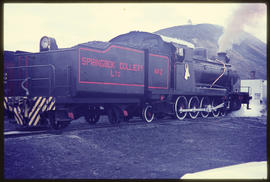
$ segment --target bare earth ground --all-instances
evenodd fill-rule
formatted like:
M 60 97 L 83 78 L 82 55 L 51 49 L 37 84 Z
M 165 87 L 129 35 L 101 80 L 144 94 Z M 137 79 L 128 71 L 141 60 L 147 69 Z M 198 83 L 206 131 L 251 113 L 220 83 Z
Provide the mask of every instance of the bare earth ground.
M 156 122 L 148 123 L 144 123 L 141 121 L 135 121 L 140 124 L 121 125 L 117 127 L 101 128 L 90 128 L 83 117 L 71 123 L 67 129 L 61 132 L 54 132 L 47 134 L 34 135 L 21 137 L 9 138 L 4 138 L 4 179 L 11 179 L 110 179 L 155 179 L 159 178 L 174 179 L 178 179 L 186 173 L 190 173 L 213 168 L 253 161 L 267 161 L 266 146 L 266 117 L 254 118 L 238 118 L 226 117 L 217 119 L 213 118 L 204 119 L 200 118 L 196 120 L 187 119 L 183 121 L 168 119 Z M 79 126 L 85 126 L 83 130 L 75 130 Z M 101 122 L 108 122 L 106 117 L 103 117 Z M 68 132 L 68 128 L 73 130 Z

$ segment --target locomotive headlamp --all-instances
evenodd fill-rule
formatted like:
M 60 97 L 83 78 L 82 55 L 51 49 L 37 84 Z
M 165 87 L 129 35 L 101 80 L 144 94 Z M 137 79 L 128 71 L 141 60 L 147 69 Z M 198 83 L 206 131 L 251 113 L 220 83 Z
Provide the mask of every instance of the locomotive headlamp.
M 49 38 L 48 37 L 44 37 L 41 39 L 41 43 L 39 44 L 41 44 L 41 48 L 44 49 L 48 49 L 49 47 Z
M 57 50 L 58 48 L 58 47 L 54 38 L 49 37 L 45 36 L 43 36 L 40 41 L 40 52 L 45 51 L 53 50 Z

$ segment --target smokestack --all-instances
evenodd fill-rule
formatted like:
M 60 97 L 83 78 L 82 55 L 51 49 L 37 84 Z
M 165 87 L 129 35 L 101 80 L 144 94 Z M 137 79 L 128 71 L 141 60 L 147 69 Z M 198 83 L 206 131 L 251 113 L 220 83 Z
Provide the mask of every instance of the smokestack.
M 255 72 L 254 70 L 250 72 L 250 79 L 255 79 L 256 70 Z
M 218 60 L 228 63 L 230 60 L 227 56 L 226 52 L 218 52 Z

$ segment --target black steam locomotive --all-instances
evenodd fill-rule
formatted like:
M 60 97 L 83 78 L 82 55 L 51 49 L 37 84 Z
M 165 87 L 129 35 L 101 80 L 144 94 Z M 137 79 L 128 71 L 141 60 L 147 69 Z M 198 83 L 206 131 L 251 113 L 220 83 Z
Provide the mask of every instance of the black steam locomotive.
M 18 125 L 29 127 L 44 125 L 50 125 L 57 129 L 67 125 L 70 121 L 83 116 L 91 124 L 97 123 L 101 115 L 107 115 L 110 122 L 114 124 L 127 120 L 135 116 L 141 116 L 146 122 L 150 122 L 155 118 L 159 119 L 167 115 L 183 120 L 187 116 L 194 119 L 200 116 L 206 119 L 210 114 L 215 117 L 222 116 L 231 111 L 238 110 L 243 103 L 248 105 L 250 98 L 248 93 L 239 92 L 238 75 L 232 68 L 225 53 L 219 53 L 216 60 L 207 59 L 207 51 L 202 48 L 193 48 L 183 44 L 167 40 L 162 36 L 150 33 L 133 31 L 129 33 L 117 36 L 108 42 L 93 41 L 80 44 L 70 48 L 63 48 L 59 49 L 54 38 L 43 36 L 40 41 L 40 52 L 36 53 L 4 51 L 4 106 L 7 112 L 14 116 Z

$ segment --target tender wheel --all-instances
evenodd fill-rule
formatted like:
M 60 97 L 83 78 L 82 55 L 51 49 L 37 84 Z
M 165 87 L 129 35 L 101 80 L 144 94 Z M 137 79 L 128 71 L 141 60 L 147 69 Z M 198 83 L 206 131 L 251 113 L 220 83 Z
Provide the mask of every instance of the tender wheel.
M 186 117 L 187 113 L 188 112 L 184 112 L 180 110 L 183 109 L 187 109 L 188 107 L 188 102 L 185 96 L 180 96 L 176 99 L 175 106 L 175 110 L 176 116 L 179 120 L 183 120 Z
M 220 104 L 219 99 L 217 98 L 213 98 L 212 103 L 212 107 L 215 107 Z M 216 109 L 218 110 L 212 110 L 212 113 L 214 117 L 218 117 L 220 113 L 220 109 Z
M 48 115 L 49 121 L 53 129 L 59 129 L 60 127 L 60 125 L 59 120 L 58 122 L 55 118 L 55 111 L 52 111 L 48 113 Z
M 188 104 L 188 108 L 191 109 L 198 109 L 200 106 L 200 102 L 197 96 L 192 96 L 194 97 L 191 97 Z M 189 116 L 193 119 L 197 118 L 198 114 L 199 116 L 199 111 L 191 111 L 190 113 L 189 111 Z
M 121 120 L 122 122 L 124 118 L 120 108 L 116 107 L 118 106 L 113 106 L 109 108 L 108 109 L 108 118 L 110 123 L 113 124 L 117 124 L 121 122 Z
M 200 108 L 206 108 L 206 109 L 210 107 L 211 107 L 210 99 L 207 97 L 202 97 L 200 104 Z M 207 118 L 209 116 L 210 112 L 206 111 L 202 111 L 200 112 L 202 117 L 205 118 Z
M 88 111 L 86 112 L 88 112 L 85 116 L 86 121 L 90 124 L 94 124 L 98 122 L 100 117 L 100 111 L 98 107 L 97 107 L 91 106 L 93 107 L 90 107 Z
M 144 107 L 142 111 L 142 116 L 143 120 L 149 123 L 152 122 L 155 116 L 154 112 L 153 114 L 152 106 L 151 105 L 148 105 L 144 106 Z
M 48 114 L 48 115 L 50 123 L 53 129 L 61 129 L 67 127 L 70 123 L 70 121 L 60 121 L 56 116 L 56 115 L 55 111 L 53 111 Z

